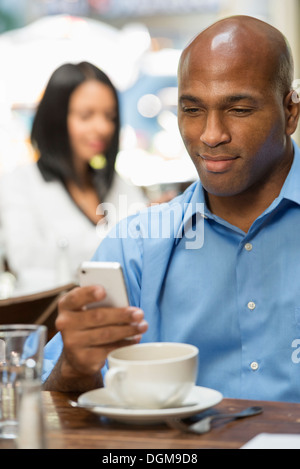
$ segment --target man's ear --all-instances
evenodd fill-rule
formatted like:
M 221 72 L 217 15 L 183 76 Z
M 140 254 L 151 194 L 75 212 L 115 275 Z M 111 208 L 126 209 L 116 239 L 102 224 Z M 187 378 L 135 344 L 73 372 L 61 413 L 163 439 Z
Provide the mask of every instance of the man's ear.
M 286 131 L 287 135 L 291 135 L 296 131 L 298 124 L 300 113 L 300 98 L 297 92 L 293 90 L 289 92 L 284 101 L 284 106 L 286 114 Z

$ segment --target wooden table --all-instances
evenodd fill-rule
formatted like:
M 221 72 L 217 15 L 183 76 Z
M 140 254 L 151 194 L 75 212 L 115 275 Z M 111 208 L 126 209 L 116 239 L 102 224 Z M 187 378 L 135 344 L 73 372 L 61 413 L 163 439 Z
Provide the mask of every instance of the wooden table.
M 170 428 L 165 424 L 137 424 L 131 425 L 117 422 L 101 417 L 83 409 L 72 408 L 68 403 L 69 398 L 76 398 L 77 396 L 53 392 L 43 392 L 46 425 L 47 429 L 47 448 L 52 449 L 131 449 L 166 449 L 170 450 L 183 449 L 187 450 L 198 449 L 238 449 L 255 436 L 262 433 L 300 434 L 300 404 L 295 404 L 271 402 L 263 402 L 225 399 L 214 408 L 214 412 L 236 412 L 252 405 L 261 405 L 265 411 L 260 415 L 234 422 L 215 421 L 212 431 L 203 435 L 189 434 Z
M 137 424 L 131 425 L 117 422 L 101 417 L 83 409 L 71 408 L 67 400 L 78 396 L 52 392 L 43 392 L 47 443 L 48 449 L 96 449 L 109 450 L 118 449 L 127 450 L 131 449 L 182 450 L 209 449 L 238 449 L 255 436 L 262 433 L 300 434 L 300 404 L 295 404 L 225 399 L 213 409 L 216 413 L 221 412 L 236 412 L 252 405 L 261 405 L 264 410 L 263 414 L 242 420 L 230 422 L 216 421 L 211 432 L 203 435 L 188 434 L 171 428 L 164 424 Z M 9 447 L 9 442 L 0 442 L 0 449 Z

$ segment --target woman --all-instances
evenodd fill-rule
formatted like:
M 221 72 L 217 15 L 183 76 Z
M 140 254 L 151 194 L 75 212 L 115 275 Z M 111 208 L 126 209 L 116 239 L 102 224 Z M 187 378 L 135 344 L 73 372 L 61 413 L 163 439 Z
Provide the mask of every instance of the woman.
M 109 228 L 119 220 L 127 215 L 130 208 L 138 203 L 145 204 L 144 196 L 138 189 L 125 183 L 115 172 L 115 162 L 118 150 L 120 125 L 118 97 L 115 89 L 108 77 L 91 63 L 83 62 L 78 64 L 64 64 L 52 74 L 37 110 L 32 127 L 31 140 L 39 155 L 37 163 L 22 166 L 1 181 L 0 196 L 2 226 L 8 262 L 11 269 L 19 276 L 19 289 L 37 289 L 37 280 L 45 288 L 72 280 L 80 263 L 90 258 Z M 100 208 L 103 203 L 106 208 L 111 207 L 108 213 Z

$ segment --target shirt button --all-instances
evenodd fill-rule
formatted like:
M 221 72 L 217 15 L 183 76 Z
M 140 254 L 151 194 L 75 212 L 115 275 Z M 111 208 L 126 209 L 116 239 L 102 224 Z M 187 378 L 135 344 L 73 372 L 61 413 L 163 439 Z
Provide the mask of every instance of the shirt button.
M 257 371 L 259 368 L 259 364 L 256 362 L 252 362 L 250 366 L 252 367 L 250 368 L 254 371 Z
M 248 305 L 248 309 L 252 311 L 256 308 L 256 304 L 253 302 L 249 302 Z
M 245 250 L 249 252 L 252 251 L 253 247 L 254 246 L 250 243 L 247 243 L 245 246 Z

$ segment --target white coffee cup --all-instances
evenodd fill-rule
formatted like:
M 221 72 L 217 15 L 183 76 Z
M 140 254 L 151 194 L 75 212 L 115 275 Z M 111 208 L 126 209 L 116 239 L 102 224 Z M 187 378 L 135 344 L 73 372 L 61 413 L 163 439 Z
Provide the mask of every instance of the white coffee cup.
M 115 350 L 108 355 L 108 361 L 109 369 L 105 376 L 105 386 L 110 394 L 119 404 L 135 408 L 155 409 L 176 406 L 181 404 L 195 384 L 197 376 L 198 362 L 198 348 L 192 345 L 180 343 L 161 343 L 139 344 L 120 348 Z

